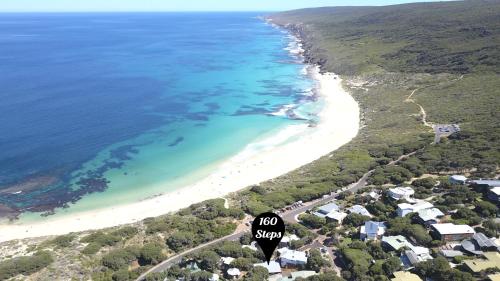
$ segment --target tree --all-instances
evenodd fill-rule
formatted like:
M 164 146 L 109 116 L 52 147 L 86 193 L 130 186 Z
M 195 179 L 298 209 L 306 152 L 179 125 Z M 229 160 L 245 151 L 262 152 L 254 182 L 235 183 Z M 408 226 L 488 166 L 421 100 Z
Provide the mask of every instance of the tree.
M 180 232 L 176 232 L 169 237 L 167 238 L 166 242 L 169 248 L 177 252 L 192 245 L 192 244 L 195 239 L 195 237 L 193 233 L 184 231 L 178 231 Z
M 428 178 L 417 179 L 415 180 L 410 184 L 416 187 L 423 187 L 429 189 L 433 188 L 437 183 L 436 180 L 430 177 L 426 177 Z
M 390 276 L 391 275 L 402 268 L 400 259 L 397 257 L 391 257 L 385 261 L 382 266 L 382 267 L 386 274 Z
M 315 249 L 313 249 L 309 252 L 309 256 L 307 262 L 307 268 L 314 271 L 319 272 L 322 268 L 330 265 L 330 263 L 323 258 L 319 250 Z
M 111 251 L 107 254 L 102 257 L 102 264 L 107 267 L 111 269 L 116 271 L 123 268 L 128 266 L 131 262 L 137 259 L 138 254 L 135 249 L 129 248 L 125 248 L 127 249 L 119 249 Z
M 495 205 L 489 202 L 485 201 L 479 201 L 474 204 L 475 206 L 475 211 L 483 217 L 495 217 L 498 211 L 498 207 Z
M 162 246 L 156 243 L 151 243 L 144 245 L 140 252 L 139 260 L 141 264 L 156 264 L 163 260 L 164 256 L 162 252 L 163 249 Z
M 267 269 L 263 267 L 259 266 L 252 268 L 245 276 L 243 280 L 246 281 L 258 281 L 267 280 L 269 277 L 269 273 Z
M 208 271 L 215 271 L 218 267 L 221 258 L 216 252 L 208 250 L 204 251 L 199 254 L 199 259 L 201 259 L 200 265 L 201 269 Z
M 232 266 L 241 270 L 247 271 L 253 268 L 253 264 L 252 260 L 248 258 L 240 257 L 241 258 L 237 258 L 231 262 L 231 266 Z
M 351 213 L 350 215 L 349 213 L 343 221 L 343 224 L 346 225 L 354 227 L 358 227 L 362 225 L 367 221 L 371 218 L 370 217 L 361 215 L 356 213 Z
M 128 269 L 124 268 L 119 270 L 114 273 L 113 273 L 112 277 L 113 281 L 129 281 L 129 273 Z
M 322 218 L 315 215 L 309 214 L 303 214 L 299 216 L 299 220 L 300 220 L 302 224 L 313 229 L 317 229 L 322 227 L 322 226 L 326 224 L 326 222 L 325 218 Z

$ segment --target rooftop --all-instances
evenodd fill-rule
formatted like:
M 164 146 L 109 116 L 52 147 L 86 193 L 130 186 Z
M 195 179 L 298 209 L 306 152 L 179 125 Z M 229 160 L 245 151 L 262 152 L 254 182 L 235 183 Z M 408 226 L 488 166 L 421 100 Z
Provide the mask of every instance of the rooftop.
M 293 250 L 286 250 L 282 255 L 281 253 L 280 258 L 286 259 L 292 261 L 296 261 L 307 262 L 307 257 L 305 252 Z
M 415 192 L 413 188 L 409 187 L 395 187 L 397 188 L 392 188 L 388 190 L 391 192 L 391 193 L 403 196 L 410 196 L 414 194 Z
M 281 268 L 279 263 L 275 261 L 270 261 L 270 263 L 269 264 L 265 262 L 263 263 L 254 264 L 254 267 L 260 266 L 266 268 L 270 274 L 282 273 L 281 272 Z
M 231 268 L 227 270 L 227 274 L 231 276 L 239 276 L 241 273 L 239 269 L 235 268 Z
M 317 212 L 325 215 L 333 211 L 338 211 L 340 209 L 338 205 L 332 202 L 332 203 L 327 204 L 320 207 L 319 208 Z
M 498 247 L 495 242 L 488 238 L 485 234 L 481 233 L 475 233 L 472 238 L 475 240 L 479 247 L 484 248 L 496 248 Z
M 418 216 L 425 222 L 431 220 L 435 220 L 436 218 L 444 216 L 444 212 L 443 214 L 438 208 L 430 208 L 426 209 L 420 210 L 418 212 Z
M 500 186 L 500 180 L 492 179 L 494 180 L 473 180 L 470 182 L 479 185 L 487 185 L 491 187 L 495 187 Z
M 496 186 L 492 188 L 491 187 L 490 192 L 497 194 L 495 195 L 500 195 L 500 186 Z
M 452 175 L 450 178 L 453 180 L 460 181 L 464 181 L 464 183 L 467 179 L 468 178 L 462 175 Z
M 474 229 L 468 225 L 456 225 L 452 223 L 445 223 L 441 224 L 432 224 L 431 226 L 438 232 L 442 235 L 451 234 L 458 234 L 475 233 Z
M 398 204 L 398 208 L 403 209 L 409 209 L 413 211 L 411 212 L 418 212 L 416 211 L 432 208 L 435 206 L 431 203 L 426 201 L 418 201 L 417 203 L 413 204 L 404 203 Z
M 465 260 L 464 263 L 472 272 L 479 272 L 486 269 L 491 268 L 499 268 L 500 270 L 500 254 L 496 252 L 485 252 L 484 255 L 486 259 Z
M 366 216 L 372 216 L 366 208 L 360 205 L 354 205 L 348 209 L 349 212 L 354 213 L 355 213 Z
M 361 233 L 371 234 L 376 235 L 383 235 L 383 233 L 385 233 L 386 228 L 387 228 L 384 222 L 367 221 L 364 226 L 361 227 Z
M 422 280 L 419 276 L 409 272 L 403 271 L 393 272 L 394 278 L 391 279 L 391 281 L 422 281 Z
M 338 221 L 342 221 L 347 215 L 347 214 L 343 212 L 333 211 L 326 215 L 327 218 L 330 218 Z

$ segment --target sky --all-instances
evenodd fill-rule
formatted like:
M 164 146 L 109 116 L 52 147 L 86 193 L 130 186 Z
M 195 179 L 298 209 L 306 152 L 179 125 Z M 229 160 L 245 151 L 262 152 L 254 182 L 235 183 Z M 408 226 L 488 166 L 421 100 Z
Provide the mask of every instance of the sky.
M 386 5 L 413 2 L 425 2 L 421 0 L 360 0 L 0 0 L 0 12 L 18 12 L 49 11 L 53 12 L 74 11 L 279 11 L 310 7 L 330 6 L 365 5 Z

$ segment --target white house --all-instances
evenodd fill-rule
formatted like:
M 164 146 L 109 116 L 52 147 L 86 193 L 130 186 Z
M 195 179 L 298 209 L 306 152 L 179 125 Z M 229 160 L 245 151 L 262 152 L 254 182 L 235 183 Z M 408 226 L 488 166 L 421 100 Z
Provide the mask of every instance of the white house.
M 442 224 L 432 224 L 431 226 L 436 234 L 438 235 L 440 240 L 445 241 L 460 241 L 465 239 L 470 238 L 475 234 L 475 230 L 468 225 L 456 225 L 452 223 L 444 223 Z
M 360 238 L 361 240 L 370 239 L 378 239 L 384 235 L 387 228 L 384 222 L 380 222 L 368 221 L 364 225 L 360 227 Z
M 239 278 L 239 277 L 241 274 L 240 270 L 237 268 L 231 268 L 227 270 L 227 275 L 231 278 L 235 279 Z
M 441 217 L 445 216 L 444 215 L 438 208 L 430 208 L 421 210 L 417 211 L 419 219 L 426 225 L 434 224 L 439 222 Z
M 277 274 L 281 273 L 281 268 L 279 263 L 275 261 L 270 261 L 270 263 L 269 264 L 265 262 L 263 263 L 254 264 L 254 267 L 260 266 L 265 268 L 268 270 L 269 274 Z
M 366 208 L 360 205 L 355 205 L 351 207 L 347 210 L 351 213 L 354 213 L 359 214 L 365 216 L 372 217 L 372 216 Z
M 293 241 L 296 241 L 301 239 L 293 233 L 292 235 L 284 236 L 280 242 L 279 246 L 283 247 L 290 246 Z
M 399 200 L 404 199 L 410 201 L 415 192 L 411 187 L 395 187 L 397 188 L 393 188 L 389 189 L 388 195 L 392 198 L 396 200 Z
M 333 211 L 329 213 L 325 217 L 328 222 L 335 222 L 340 225 L 345 217 L 347 217 L 347 213 L 337 211 Z
M 235 258 L 229 257 L 221 257 L 221 260 L 224 265 L 230 265 L 232 262 L 233 260 L 234 262 Z
M 315 213 L 314 211 L 314 215 L 324 218 L 326 215 L 333 211 L 337 211 L 340 209 L 338 205 L 332 202 L 332 203 L 327 204 L 320 207 L 319 208 Z
M 288 250 L 283 252 L 280 256 L 280 262 L 282 267 L 291 266 L 296 266 L 305 265 L 307 262 L 307 257 L 305 252 L 293 250 Z
M 397 213 L 399 217 L 403 217 L 410 213 L 415 212 L 422 210 L 431 208 L 435 207 L 431 203 L 424 201 L 418 201 L 418 202 L 414 204 L 404 203 L 398 204 L 398 206 Z
M 220 277 L 219 279 L 219 275 L 214 273 L 210 279 L 208 280 L 211 281 L 219 281 Z
M 455 184 L 465 184 L 467 180 L 467 178 L 465 176 L 461 175 L 453 175 L 449 177 L 449 179 L 450 183 Z

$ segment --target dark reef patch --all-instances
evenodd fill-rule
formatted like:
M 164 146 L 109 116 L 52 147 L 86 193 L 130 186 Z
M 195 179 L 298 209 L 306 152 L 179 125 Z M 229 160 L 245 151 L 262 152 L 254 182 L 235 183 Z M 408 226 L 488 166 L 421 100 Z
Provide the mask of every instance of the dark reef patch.
M 184 141 L 184 137 L 180 137 L 176 138 L 174 141 L 167 146 L 172 147 L 179 145 L 178 144 Z

